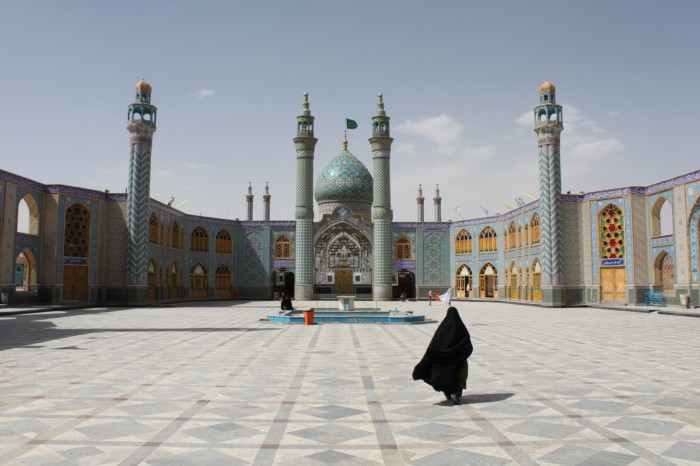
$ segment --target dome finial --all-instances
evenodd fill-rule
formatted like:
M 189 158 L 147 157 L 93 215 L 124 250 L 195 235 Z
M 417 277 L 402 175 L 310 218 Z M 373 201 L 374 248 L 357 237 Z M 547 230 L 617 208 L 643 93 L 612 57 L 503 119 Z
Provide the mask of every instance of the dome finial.
M 309 101 L 308 96 L 309 96 L 308 92 L 304 92 L 304 100 L 302 108 L 302 115 L 305 116 L 309 116 L 311 115 L 309 105 Z
M 379 92 L 378 96 L 377 111 L 377 116 L 385 116 L 386 114 L 384 107 L 383 98 L 383 94 Z
M 348 141 L 346 137 L 345 137 L 342 142 L 343 151 L 346 152 L 348 151 Z

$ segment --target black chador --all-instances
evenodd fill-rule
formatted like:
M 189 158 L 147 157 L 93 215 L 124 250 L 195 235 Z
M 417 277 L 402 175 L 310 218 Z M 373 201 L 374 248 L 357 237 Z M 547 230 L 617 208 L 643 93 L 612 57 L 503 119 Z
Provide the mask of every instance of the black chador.
M 457 403 L 467 377 L 463 370 L 466 365 L 466 361 L 473 351 L 470 335 L 456 308 L 451 306 L 447 311 L 447 315 L 438 327 L 422 359 L 416 366 L 413 372 L 413 380 L 422 379 L 437 391 L 444 392 L 448 398 L 452 395 L 457 395 Z M 463 373 L 464 381 L 459 380 Z

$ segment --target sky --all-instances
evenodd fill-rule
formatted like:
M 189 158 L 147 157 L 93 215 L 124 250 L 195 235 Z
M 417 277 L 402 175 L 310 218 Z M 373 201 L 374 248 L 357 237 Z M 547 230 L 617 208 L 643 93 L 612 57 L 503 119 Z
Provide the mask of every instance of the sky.
M 213 1 L 0 1 L 0 89 L 0 168 L 48 184 L 62 184 L 124 193 L 129 163 L 128 105 L 135 100 L 134 85 L 143 77 L 153 86 L 152 103 L 158 107 L 157 131 L 153 141 L 151 195 L 165 203 L 171 195 L 186 214 L 245 219 L 247 185 L 252 182 L 255 220 L 262 220 L 264 185 L 269 182 L 272 220 L 294 220 L 296 156 L 293 141 L 305 91 L 309 93 L 312 114 L 316 117 L 314 179 L 340 150 L 346 117 L 358 121 L 358 129 L 348 130 L 349 150 L 371 170 L 370 124 L 380 92 L 392 124 L 391 191 L 394 221 L 415 221 L 417 188 L 423 186 L 426 220 L 434 219 L 433 196 L 439 183 L 443 221 L 503 213 L 517 205 L 514 198 L 538 198 L 537 136 L 532 129 L 532 108 L 538 104 L 538 87 L 547 79 L 557 87 L 557 102 L 563 106 L 565 128 L 561 140 L 562 190 L 580 193 L 626 186 L 644 186 L 700 169 L 697 135 L 700 130 L 700 2 L 604 1 L 573 2 L 483 1 Z

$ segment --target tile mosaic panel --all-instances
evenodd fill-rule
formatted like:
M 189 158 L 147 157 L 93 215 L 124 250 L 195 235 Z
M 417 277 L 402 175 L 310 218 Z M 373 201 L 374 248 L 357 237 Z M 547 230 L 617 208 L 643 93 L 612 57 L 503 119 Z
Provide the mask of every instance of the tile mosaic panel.
M 675 262 L 676 268 L 676 283 L 681 284 L 686 284 L 690 282 L 690 276 L 687 264 L 690 264 L 690 259 L 688 237 L 686 234 L 677 234 L 675 238 L 676 258 Z M 686 198 L 683 187 L 675 187 L 673 191 L 674 202 L 673 206 L 674 232 L 689 232 L 687 221 L 688 217 L 687 215 Z

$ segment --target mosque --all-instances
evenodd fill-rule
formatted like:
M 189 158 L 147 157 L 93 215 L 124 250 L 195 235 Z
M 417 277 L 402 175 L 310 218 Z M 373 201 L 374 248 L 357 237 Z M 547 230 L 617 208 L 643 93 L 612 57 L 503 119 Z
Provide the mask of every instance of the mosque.
M 143 305 L 152 302 L 218 299 L 270 299 L 280 291 L 295 296 L 297 300 L 324 299 L 351 294 L 360 299 L 384 300 L 421 298 L 450 288 L 455 299 L 509 300 L 556 307 L 611 303 L 637 305 L 660 299 L 669 304 L 700 303 L 698 264 L 700 204 L 700 170 L 647 186 L 632 186 L 576 195 L 561 192 L 560 135 L 564 128 L 562 107 L 556 103 L 555 87 L 547 81 L 539 89 L 539 101 L 533 112 L 533 125 L 537 138 L 540 198 L 501 215 L 458 221 L 442 222 L 439 189 L 434 193 L 434 221 L 425 221 L 423 192 L 419 187 L 415 222 L 394 221 L 391 200 L 391 146 L 390 123 L 381 94 L 372 121 L 372 172 L 343 145 L 342 151 L 314 178 L 314 120 L 305 94 L 301 114 L 296 119 L 296 206 L 293 220 L 270 220 L 270 191 L 265 187 L 263 220 L 253 220 L 253 189 L 248 186 L 246 221 L 190 215 L 150 197 L 151 151 L 158 110 L 151 102 L 152 87 L 144 79 L 137 84 L 135 100 L 128 108 L 128 129 L 131 143 L 127 194 L 61 185 L 47 185 L 0 169 L 0 288 L 3 304 L 78 303 Z M 18 219 L 27 217 L 28 225 L 18 224 Z M 319 214 L 314 221 L 314 197 Z

